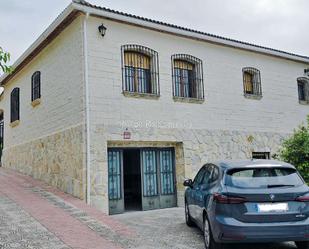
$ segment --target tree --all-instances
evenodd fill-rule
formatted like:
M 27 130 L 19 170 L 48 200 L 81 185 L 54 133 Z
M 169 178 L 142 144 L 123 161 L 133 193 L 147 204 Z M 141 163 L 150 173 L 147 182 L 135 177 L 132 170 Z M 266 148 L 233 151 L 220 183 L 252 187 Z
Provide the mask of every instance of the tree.
M 302 175 L 306 182 L 309 183 L 309 115 L 307 118 L 307 125 L 301 125 L 299 128 L 295 130 L 293 135 L 284 141 L 282 148 L 279 153 L 279 159 L 287 162 L 297 167 L 297 168 Z
M 10 60 L 10 55 L 7 51 L 6 53 L 0 46 L 0 68 L 3 73 L 11 73 L 13 70 L 12 66 L 10 66 L 7 64 Z

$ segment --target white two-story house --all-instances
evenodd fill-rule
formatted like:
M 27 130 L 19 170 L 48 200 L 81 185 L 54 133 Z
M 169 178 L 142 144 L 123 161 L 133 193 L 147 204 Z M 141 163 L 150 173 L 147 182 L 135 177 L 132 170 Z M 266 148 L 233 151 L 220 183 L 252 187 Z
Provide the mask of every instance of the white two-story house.
M 268 158 L 278 152 L 283 139 L 289 136 L 297 126 L 304 122 L 309 112 L 309 80 L 308 76 L 309 58 L 217 36 L 92 5 L 84 1 L 74 0 L 14 64 L 15 71 L 9 75 L 3 75 L 0 80 L 4 90 L 0 103 L 3 140 L 2 166 L 33 176 L 86 201 L 90 204 L 109 214 L 119 213 L 129 210 L 145 210 L 183 205 L 183 180 L 194 175 L 204 163 L 220 159 Z

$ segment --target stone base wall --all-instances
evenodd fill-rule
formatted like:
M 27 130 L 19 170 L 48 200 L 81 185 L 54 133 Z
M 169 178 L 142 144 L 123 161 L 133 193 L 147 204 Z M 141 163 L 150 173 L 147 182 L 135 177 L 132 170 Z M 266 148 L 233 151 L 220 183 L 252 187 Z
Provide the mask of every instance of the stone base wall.
M 81 199 L 85 199 L 85 180 L 86 174 L 83 132 L 84 128 L 84 125 L 79 125 L 42 138 L 12 147 L 4 149 L 2 159 L 3 167 L 13 169 L 17 171 L 43 181 L 62 190 L 63 191 Z
M 91 204 L 104 212 L 108 212 L 108 190 L 107 153 L 107 149 L 111 147 L 174 147 L 176 152 L 176 171 L 178 202 L 179 207 L 183 205 L 183 200 L 184 188 L 182 185 L 184 178 L 193 178 L 201 166 L 208 162 L 224 159 L 250 159 L 252 156 L 252 152 L 270 152 L 271 155 L 277 153 L 283 140 L 290 134 L 284 133 L 235 131 L 180 129 L 152 129 L 136 128 L 132 127 L 128 129 L 131 133 L 131 140 L 123 140 L 123 127 L 96 125 L 91 137 L 91 177 L 92 181 L 91 188 Z

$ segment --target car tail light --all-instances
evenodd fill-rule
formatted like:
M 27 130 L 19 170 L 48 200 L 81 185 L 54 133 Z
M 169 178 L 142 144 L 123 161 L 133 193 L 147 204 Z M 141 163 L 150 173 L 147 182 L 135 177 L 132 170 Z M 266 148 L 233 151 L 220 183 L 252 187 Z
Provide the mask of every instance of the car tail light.
M 309 202 L 309 196 L 300 196 L 296 198 L 296 201 L 301 202 Z
M 216 201 L 217 203 L 226 204 L 238 204 L 245 203 L 247 201 L 246 198 L 234 196 L 230 196 L 224 195 L 217 193 L 216 192 L 213 196 L 215 202 Z

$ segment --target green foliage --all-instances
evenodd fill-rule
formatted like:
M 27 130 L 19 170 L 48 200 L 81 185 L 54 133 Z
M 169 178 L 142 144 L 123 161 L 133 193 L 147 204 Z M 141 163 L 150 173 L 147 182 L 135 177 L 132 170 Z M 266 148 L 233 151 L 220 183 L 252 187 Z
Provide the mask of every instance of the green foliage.
M 303 125 L 298 128 L 290 138 L 286 139 L 283 143 L 282 149 L 279 154 L 279 159 L 287 162 L 297 167 L 297 168 L 302 175 L 306 182 L 309 183 L 309 115 L 307 121 L 307 125 Z
M 10 54 L 7 52 L 3 51 L 3 50 L 0 46 L 0 69 L 1 69 L 3 73 L 10 73 L 14 70 L 13 69 L 12 67 L 7 65 L 10 60 Z

